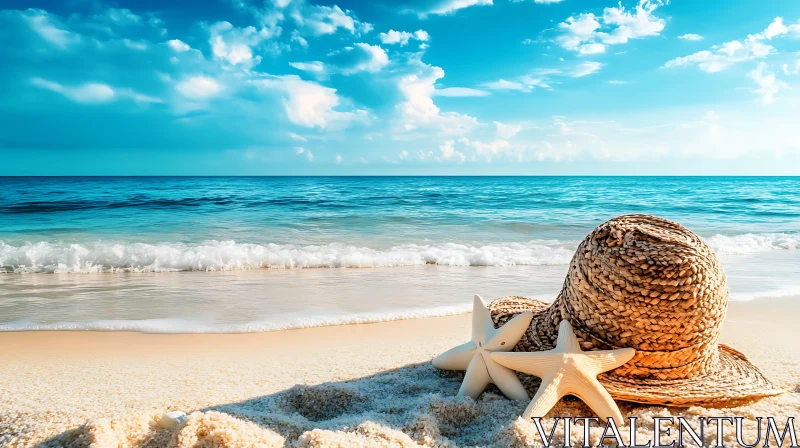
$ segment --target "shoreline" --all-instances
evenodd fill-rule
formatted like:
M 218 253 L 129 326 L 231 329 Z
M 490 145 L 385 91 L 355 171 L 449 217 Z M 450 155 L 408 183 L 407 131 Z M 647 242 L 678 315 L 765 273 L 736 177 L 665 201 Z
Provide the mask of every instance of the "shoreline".
M 481 445 L 478 423 L 472 417 L 455 425 L 466 431 L 463 435 L 447 432 L 448 418 L 461 419 L 476 413 L 490 412 L 498 429 L 505 426 L 504 437 L 535 429 L 513 420 L 518 405 L 490 392 L 471 404 L 454 397 L 462 374 L 437 372 L 429 364 L 431 357 L 467 340 L 470 332 L 470 313 L 451 316 L 240 334 L 153 334 L 129 332 L 63 331 L 0 332 L 0 420 L 0 434 L 12 434 L 7 440 L 0 439 L 0 446 L 30 446 L 48 439 L 51 446 L 68 446 L 65 437 L 79 436 L 93 440 L 138 440 L 120 446 L 164 446 L 158 437 L 173 436 L 153 430 L 154 420 L 167 411 L 201 412 L 192 417 L 208 424 L 233 425 L 238 433 L 245 431 L 238 426 L 261 422 L 258 429 L 298 438 L 310 431 L 332 431 L 324 437 L 368 437 L 362 433 L 350 434 L 347 429 L 381 421 L 376 406 L 387 406 L 382 395 L 397 394 L 391 399 L 410 409 L 403 416 L 421 413 L 436 421 L 442 438 Z M 696 408 L 677 410 L 661 407 L 621 404 L 624 415 L 690 415 L 795 415 L 800 413 L 800 357 L 792 342 L 800 337 L 800 328 L 795 323 L 800 314 L 800 298 L 731 302 L 720 341 L 741 351 L 772 380 L 789 392 L 733 411 Z M 552 415 L 580 415 L 588 411 L 578 402 L 563 399 Z M 298 400 L 298 389 L 314 403 L 283 411 L 286 400 Z M 330 415 L 316 416 L 329 403 L 343 403 Z M 399 431 L 413 436 L 408 421 Z M 384 390 L 385 378 L 391 379 L 391 388 Z M 258 414 L 270 415 L 267 424 Z M 386 436 L 387 428 L 375 430 Z M 447 417 L 452 411 L 461 417 Z

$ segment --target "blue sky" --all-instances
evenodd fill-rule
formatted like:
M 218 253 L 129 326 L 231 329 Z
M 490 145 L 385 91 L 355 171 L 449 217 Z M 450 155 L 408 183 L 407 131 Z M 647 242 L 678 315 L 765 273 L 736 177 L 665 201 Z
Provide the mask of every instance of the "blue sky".
M 211 0 L 207 2 L 134 0 L 111 3 L 97 0 L 38 1 L 6 0 L 0 13 L 0 59 L 0 175 L 100 175 L 423 174 L 800 174 L 800 3 L 795 0 L 757 1 L 404 0 L 394 1 Z

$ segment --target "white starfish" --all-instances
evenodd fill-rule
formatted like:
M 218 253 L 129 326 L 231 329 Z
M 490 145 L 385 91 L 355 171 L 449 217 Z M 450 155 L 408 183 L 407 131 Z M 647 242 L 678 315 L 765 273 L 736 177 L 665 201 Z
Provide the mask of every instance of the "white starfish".
M 525 312 L 518 315 L 498 329 L 495 328 L 490 312 L 480 295 L 474 295 L 472 321 L 472 340 L 443 353 L 433 359 L 432 363 L 437 368 L 447 370 L 467 370 L 458 394 L 477 398 L 484 390 L 488 384 L 493 383 L 509 398 L 517 400 L 528 400 L 529 395 L 513 371 L 496 363 L 490 356 L 491 352 L 507 352 L 512 350 L 523 336 L 533 316 L 532 312 Z
M 556 347 L 550 351 L 534 352 L 492 353 L 491 356 L 497 363 L 515 370 L 540 377 L 542 382 L 536 394 L 523 414 L 523 418 L 542 417 L 565 395 L 574 395 L 582 400 L 603 420 L 613 417 L 615 422 L 622 422 L 622 415 L 614 400 L 596 378 L 597 374 L 614 369 L 624 364 L 634 356 L 635 352 L 634 348 L 627 348 L 603 351 L 583 352 L 568 320 L 561 320 Z

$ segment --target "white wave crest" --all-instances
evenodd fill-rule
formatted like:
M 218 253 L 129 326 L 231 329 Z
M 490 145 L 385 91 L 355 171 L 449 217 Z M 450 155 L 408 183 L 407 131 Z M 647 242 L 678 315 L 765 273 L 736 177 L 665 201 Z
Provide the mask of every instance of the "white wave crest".
M 464 314 L 471 311 L 471 305 L 466 304 L 455 306 L 444 306 L 425 309 L 416 309 L 381 312 L 370 312 L 339 315 L 300 317 L 282 316 L 268 320 L 234 324 L 196 319 L 169 318 L 132 320 L 99 320 L 83 322 L 68 322 L 40 323 L 26 320 L 0 323 L 0 332 L 11 331 L 135 331 L 145 333 L 245 333 L 275 331 L 292 329 L 340 325 L 373 323 Z
M 432 264 L 462 266 L 556 265 L 568 263 L 577 243 L 542 240 L 536 241 L 476 246 L 450 243 L 437 245 L 423 245 L 409 244 L 380 249 L 339 244 L 301 246 L 297 245 L 257 244 L 237 243 L 233 241 L 211 241 L 196 245 L 177 243 L 115 243 L 101 242 L 82 244 L 40 242 L 13 246 L 0 241 L 0 270 L 18 273 L 46 272 L 51 273 L 146 272 L 187 271 L 221 271 L 269 268 L 340 268 L 387 267 Z
M 800 249 L 800 234 L 782 233 L 771 233 L 757 234 L 750 233 L 734 236 L 728 236 L 717 234 L 705 240 L 709 245 L 717 254 L 724 255 L 740 255 L 781 250 L 795 250 Z

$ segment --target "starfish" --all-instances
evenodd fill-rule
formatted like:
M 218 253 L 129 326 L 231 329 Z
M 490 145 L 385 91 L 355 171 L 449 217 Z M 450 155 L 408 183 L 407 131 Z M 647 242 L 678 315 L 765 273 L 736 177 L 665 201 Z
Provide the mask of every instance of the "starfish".
M 490 355 L 494 352 L 507 352 L 512 350 L 523 336 L 533 316 L 532 312 L 525 312 L 516 316 L 500 328 L 496 329 L 486 304 L 479 295 L 474 295 L 472 322 L 472 340 L 447 351 L 434 358 L 432 362 L 435 368 L 447 370 L 467 370 L 464 379 L 458 392 L 458 396 L 469 396 L 476 399 L 484 390 L 488 384 L 493 383 L 509 398 L 517 400 L 528 400 L 529 395 L 517 376 L 513 371 L 495 362 Z
M 491 357 L 498 363 L 509 368 L 542 378 L 542 382 L 536 394 L 523 414 L 523 418 L 542 417 L 565 395 L 574 395 L 582 400 L 604 421 L 611 417 L 617 422 L 622 422 L 622 415 L 614 400 L 596 378 L 597 374 L 614 369 L 628 362 L 635 355 L 635 349 L 629 348 L 601 351 L 582 351 L 570 323 L 566 319 L 560 322 L 556 348 L 548 351 L 536 352 L 492 353 Z

